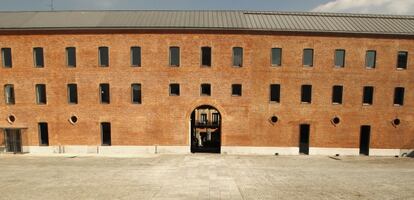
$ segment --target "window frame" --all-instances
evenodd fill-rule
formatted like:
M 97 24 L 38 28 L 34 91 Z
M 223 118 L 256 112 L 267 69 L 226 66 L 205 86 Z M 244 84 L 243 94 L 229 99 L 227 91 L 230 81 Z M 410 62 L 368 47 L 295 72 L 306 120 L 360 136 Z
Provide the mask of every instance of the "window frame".
M 375 87 L 373 86 L 363 86 L 362 101 L 362 105 L 365 106 L 369 106 L 373 105 L 374 101 Z M 365 98 L 366 99 L 365 97 L 366 89 L 370 89 L 371 90 L 371 94 L 370 97 L 366 97 L 369 99 L 370 99 L 370 102 L 365 102 Z
M 314 65 L 314 49 L 312 48 L 304 48 L 303 51 L 302 61 L 302 65 L 305 67 L 313 67 Z M 306 53 L 304 53 L 308 51 L 311 51 L 311 61 L 310 65 L 306 64 L 305 61 L 306 60 L 305 57 Z
M 244 51 L 243 47 L 237 46 L 235 47 L 233 47 L 232 50 L 232 66 L 236 68 L 240 68 L 243 67 L 244 63 Z M 240 65 L 236 65 L 236 50 L 239 49 L 241 50 L 240 62 Z
M 67 86 L 68 103 L 69 104 L 78 104 L 78 91 L 77 84 L 75 83 L 68 83 Z M 72 92 L 76 92 L 74 94 L 74 100 L 76 101 L 72 101 Z M 73 88 L 70 86 L 74 86 L 74 88 Z M 74 89 L 74 91 L 73 91 L 70 89 Z
M 231 87 L 231 96 L 234 97 L 241 97 L 243 93 L 242 89 L 243 90 L 242 84 L 236 83 L 238 84 L 232 84 Z M 239 94 L 235 93 L 235 89 L 237 90 L 238 88 L 236 87 L 239 87 Z
M 76 51 L 76 47 L 70 46 L 72 47 L 67 47 L 65 48 L 66 52 L 66 63 L 67 67 L 72 68 L 76 68 L 77 64 L 77 58 Z M 72 65 L 70 62 L 71 58 L 70 60 L 70 50 L 73 50 L 73 57 L 74 55 L 73 60 L 74 64 Z
M 142 63 L 142 48 L 139 46 L 131 46 L 130 49 L 130 63 L 132 67 L 141 67 Z M 137 53 L 133 50 L 135 50 L 138 49 L 139 57 L 139 63 L 135 64 L 134 61 L 134 57 L 135 59 L 134 54 L 135 56 L 134 52 Z
M 365 68 L 368 69 L 375 69 L 377 66 L 376 67 L 377 63 L 376 65 L 377 61 L 377 51 L 375 50 L 368 50 L 366 51 L 365 62 Z M 369 66 L 369 54 L 372 53 L 373 53 L 373 66 Z
M 142 104 L 142 84 L 140 83 L 132 83 L 131 86 L 131 103 L 134 104 Z M 135 101 L 135 91 L 140 92 L 138 93 L 137 94 L 139 99 L 137 100 L 139 101 Z M 138 86 L 139 88 L 139 90 L 134 90 L 134 86 Z
M 200 57 L 201 57 L 200 59 L 201 67 L 207 67 L 205 68 L 212 67 L 213 58 L 212 47 L 208 46 L 202 46 L 200 49 L 201 53 Z M 203 63 L 204 57 L 204 50 L 202 49 L 209 49 L 210 53 L 210 55 L 209 64 L 207 65 Z
M 408 66 L 408 51 L 398 51 L 397 54 L 397 58 L 396 69 L 399 70 L 406 70 Z M 400 67 L 399 63 L 400 65 L 399 61 L 400 57 L 400 53 L 404 53 L 405 55 L 405 65 L 406 66 Z
M 281 85 L 279 84 L 273 83 L 275 84 L 270 84 L 269 89 L 270 90 L 269 93 L 269 102 L 272 103 L 280 103 L 281 101 Z M 277 91 L 275 98 L 273 98 L 273 90 L 272 90 L 274 86 Z
M 169 96 L 180 96 L 180 84 L 178 83 L 170 83 L 169 86 Z M 178 93 L 174 93 L 172 92 L 173 86 L 177 86 L 176 90 L 177 88 L 178 90 L 177 89 Z
M 3 47 L 5 48 L 1 48 L 1 53 L 2 67 L 5 68 L 12 68 L 13 66 L 13 62 L 12 49 L 8 47 Z M 8 50 L 9 56 L 11 58 L 6 59 L 6 53 Z M 10 62 L 9 65 L 6 65 L 6 61 L 9 61 Z
M 331 101 L 333 105 L 342 105 L 343 103 L 343 89 L 344 91 L 343 85 L 336 85 L 332 86 L 332 97 Z M 339 99 L 339 101 L 335 101 L 338 100 L 335 98 L 338 96 L 334 94 L 339 91 L 335 90 L 335 88 L 340 88 Z
M 334 56 L 334 67 L 337 68 L 345 68 L 346 56 L 346 50 L 344 49 L 335 49 Z M 337 56 L 337 52 L 342 52 L 343 58 L 342 56 L 341 64 L 343 65 L 337 65 L 337 61 L 338 57 Z
M 37 105 L 47 105 L 47 89 L 46 84 L 42 84 L 42 83 L 40 84 L 36 84 L 35 86 L 36 102 Z M 43 89 L 44 93 L 40 92 L 43 87 L 44 91 Z M 44 99 L 44 102 L 41 100 Z
M 43 47 L 34 47 L 33 50 L 33 57 L 34 67 L 37 68 L 44 68 L 45 64 L 44 54 L 44 50 Z M 38 53 L 42 54 L 41 55 L 41 57 L 39 54 L 39 58 L 41 58 L 41 62 L 42 63 L 37 63 L 40 62 L 40 60 L 38 60 Z
M 14 105 L 16 103 L 15 96 L 14 84 L 5 84 L 4 86 L 4 90 L 5 104 L 8 105 Z
M 110 104 L 111 99 L 110 96 L 110 84 L 108 83 L 100 83 L 99 86 L 100 102 L 100 104 Z M 106 85 L 108 86 L 107 97 L 108 95 L 107 100 L 108 101 L 102 101 L 106 98 L 103 98 L 103 86 L 107 86 Z
M 201 84 L 200 85 L 200 96 L 211 96 L 212 92 L 212 87 L 210 83 L 203 83 Z M 209 88 L 209 94 L 207 94 L 203 93 L 203 86 L 208 86 Z
M 394 96 L 393 105 L 396 106 L 402 106 L 404 105 L 405 91 L 405 87 L 395 87 L 394 90 Z M 399 96 L 397 96 L 397 94 L 401 95 L 401 97 Z M 399 90 L 401 91 L 398 91 Z M 399 101 L 401 102 L 398 102 Z
M 301 104 L 311 104 L 312 102 L 312 93 L 313 88 L 311 84 L 303 84 L 305 85 L 301 85 Z M 309 88 L 309 98 L 306 98 L 305 92 L 307 92 L 306 89 Z M 307 100 L 309 101 L 306 101 Z
M 39 122 L 38 125 L 38 132 L 39 142 L 39 146 L 49 146 L 49 127 L 47 122 Z M 43 141 L 42 132 L 43 134 L 42 130 L 42 125 L 45 125 L 46 131 L 46 140 L 45 142 Z
M 98 63 L 99 67 L 109 67 L 110 63 L 110 51 L 108 46 L 99 46 L 98 49 Z M 102 63 L 102 57 L 104 52 L 102 52 L 102 50 L 106 50 L 106 58 L 107 56 L 106 62 L 108 63 Z
M 274 67 L 281 67 L 282 65 L 282 58 L 283 52 L 282 48 L 278 47 L 275 47 L 271 48 L 271 66 Z M 273 55 L 273 50 L 279 50 L 279 62 L 278 64 L 274 64 L 273 61 L 274 56 Z
M 100 122 L 100 126 L 101 138 L 101 146 L 111 146 L 112 144 L 112 127 L 110 122 Z M 109 131 L 109 141 L 106 141 L 105 143 L 104 130 L 104 126 L 108 125 Z
M 181 51 L 179 46 L 170 46 L 169 49 L 169 66 L 172 67 L 180 67 L 181 63 Z M 178 55 L 177 61 L 178 63 L 176 64 L 171 62 L 173 61 L 172 57 L 173 59 L 173 49 L 177 49 Z

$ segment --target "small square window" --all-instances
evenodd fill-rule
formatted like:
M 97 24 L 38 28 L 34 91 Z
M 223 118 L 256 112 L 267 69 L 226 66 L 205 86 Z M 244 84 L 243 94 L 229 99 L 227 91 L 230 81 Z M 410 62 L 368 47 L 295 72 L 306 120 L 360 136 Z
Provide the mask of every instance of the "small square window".
M 209 84 L 201 84 L 201 89 L 200 87 L 201 92 L 200 90 L 202 96 L 211 96 L 211 85 Z
M 366 53 L 366 65 L 365 63 L 366 68 L 368 68 L 372 69 L 376 67 L 376 51 L 372 50 L 368 50 Z
M 399 51 L 398 53 L 397 64 L 397 69 L 405 69 L 407 68 L 408 52 L 403 51 Z
M 233 84 L 232 87 L 232 96 L 242 96 L 242 85 L 240 84 Z
M 303 65 L 305 66 L 312 67 L 313 65 L 313 49 L 304 49 L 303 52 Z
M 180 85 L 175 83 L 176 84 L 170 84 L 169 90 L 170 88 L 170 96 L 180 96 Z

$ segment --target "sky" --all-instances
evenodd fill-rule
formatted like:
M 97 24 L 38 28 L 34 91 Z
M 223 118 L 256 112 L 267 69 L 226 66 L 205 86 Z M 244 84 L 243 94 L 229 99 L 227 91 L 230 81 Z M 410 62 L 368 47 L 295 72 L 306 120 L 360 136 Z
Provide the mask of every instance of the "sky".
M 54 10 L 261 10 L 284 11 L 299 11 L 322 12 L 362 13 L 391 14 L 410 15 L 414 15 L 414 0 L 5 0 L 0 0 L 0 11 L 44 11 L 51 10 L 52 1 Z

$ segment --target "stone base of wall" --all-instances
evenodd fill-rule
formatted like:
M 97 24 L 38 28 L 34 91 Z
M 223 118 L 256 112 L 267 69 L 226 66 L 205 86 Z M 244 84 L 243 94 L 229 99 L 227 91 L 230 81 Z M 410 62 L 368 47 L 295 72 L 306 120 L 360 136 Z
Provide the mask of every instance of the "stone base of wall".
M 190 153 L 190 146 L 83 146 L 72 145 L 68 146 L 23 146 L 23 152 L 35 154 L 89 154 L 112 155 L 126 155 L 149 154 L 186 154 Z M 299 147 L 255 147 L 233 146 L 222 146 L 221 149 L 222 154 L 239 155 L 299 155 Z M 334 155 L 338 154 L 341 156 L 355 156 L 359 155 L 359 148 L 331 148 L 309 147 L 309 155 Z M 369 152 L 370 156 L 413 156 L 414 152 L 414 149 L 370 149 Z

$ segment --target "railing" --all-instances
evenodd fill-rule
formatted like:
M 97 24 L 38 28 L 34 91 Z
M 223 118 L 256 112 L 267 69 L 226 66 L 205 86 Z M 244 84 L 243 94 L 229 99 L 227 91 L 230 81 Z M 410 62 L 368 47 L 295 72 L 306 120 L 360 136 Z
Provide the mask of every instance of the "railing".
M 209 122 L 207 121 L 202 122 L 198 121 L 200 122 L 195 122 L 195 126 L 197 127 L 201 127 L 212 128 L 210 127 L 218 128 L 220 124 L 219 123 L 218 121 Z

